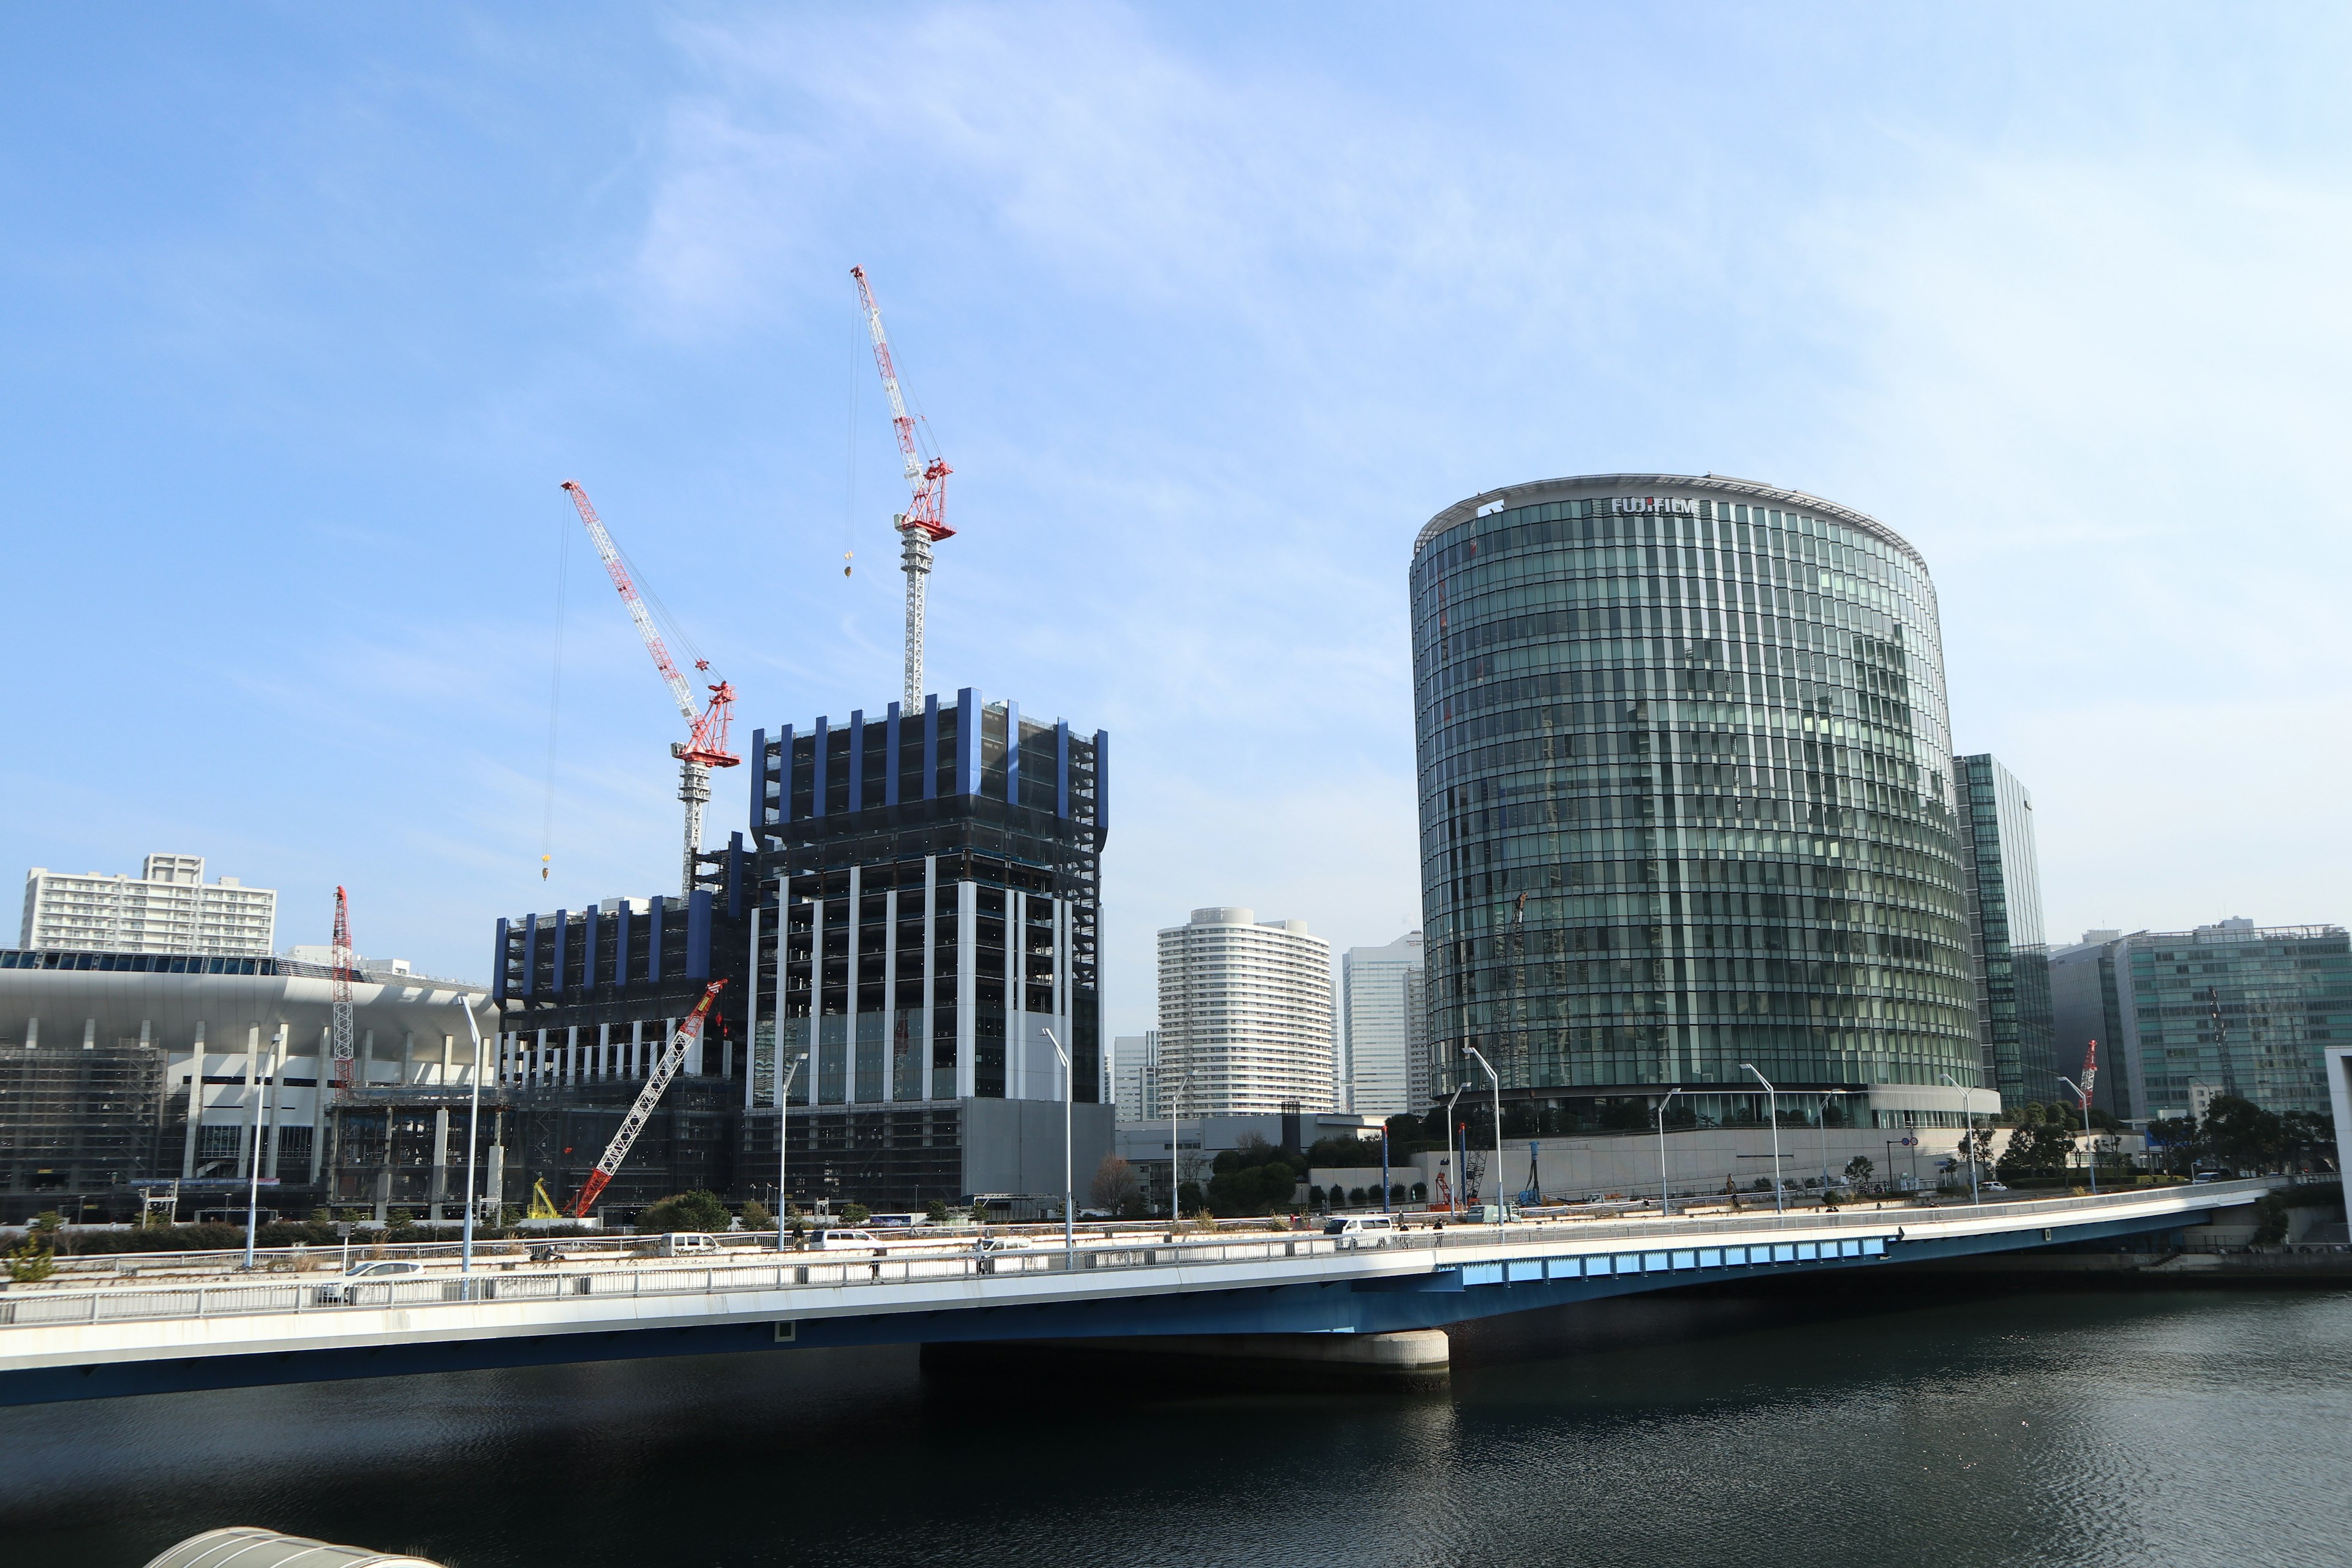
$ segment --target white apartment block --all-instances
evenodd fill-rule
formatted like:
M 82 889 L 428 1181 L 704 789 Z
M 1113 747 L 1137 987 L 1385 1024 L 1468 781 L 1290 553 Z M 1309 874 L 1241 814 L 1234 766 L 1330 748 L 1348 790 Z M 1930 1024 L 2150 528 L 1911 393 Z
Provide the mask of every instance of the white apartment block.
M 28 871 L 20 938 L 22 949 L 268 957 L 273 951 L 276 890 L 246 887 L 231 877 L 205 884 L 204 858 L 194 856 L 150 853 L 140 876 L 56 873 L 37 867 Z
M 1127 1123 L 1158 1120 L 1162 1115 L 1155 1092 L 1160 1037 L 1158 1030 L 1149 1030 L 1139 1035 L 1115 1037 L 1110 1057 L 1110 1097 L 1115 1104 L 1117 1122 Z
M 1423 972 L 1423 933 L 1415 931 L 1385 946 L 1348 949 L 1341 960 L 1342 1061 L 1349 1110 L 1384 1117 L 1419 1109 L 1426 1094 L 1426 1075 L 1416 1093 L 1412 1062 L 1420 988 L 1414 982 Z
M 1336 1072 L 1334 999 L 1330 947 L 1297 921 L 1256 922 L 1247 908 L 1222 907 L 1194 910 L 1186 924 L 1160 931 L 1158 939 L 1159 1085 L 1155 1111 L 1164 1116 L 1171 1105 L 1184 1116 L 1334 1111 Z

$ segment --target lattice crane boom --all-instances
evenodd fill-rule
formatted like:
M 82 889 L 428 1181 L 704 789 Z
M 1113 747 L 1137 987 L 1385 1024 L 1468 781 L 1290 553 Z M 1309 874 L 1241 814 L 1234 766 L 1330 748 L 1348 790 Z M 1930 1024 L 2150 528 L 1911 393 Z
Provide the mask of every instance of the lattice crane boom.
M 681 1022 L 637 1098 L 575 1198 L 571 1212 L 575 1216 L 585 1215 L 621 1166 L 680 1066 L 690 1045 L 700 1037 L 706 1017 L 726 982 L 723 978 L 711 982 L 689 1016 Z
M 337 886 L 331 952 L 331 1083 L 338 1099 L 352 1090 L 354 1066 L 352 977 L 356 961 L 351 938 L 346 890 Z
M 674 700 L 690 730 L 688 742 L 672 743 L 671 753 L 682 762 L 679 798 L 685 805 L 682 893 L 692 894 L 702 835 L 703 814 L 709 798 L 709 769 L 739 765 L 741 758 L 726 749 L 735 695 L 731 684 L 722 680 L 707 688 L 713 695 L 698 713 L 690 686 L 672 658 L 617 547 L 581 484 L 570 479 L 562 482 Z M 708 670 L 708 660 L 697 659 L 697 670 Z
M 906 579 L 904 710 L 910 712 L 919 710 L 924 698 L 927 580 L 932 566 L 932 544 L 952 536 L 954 531 L 943 523 L 944 482 L 952 470 L 937 452 L 925 456 L 915 420 L 908 415 L 877 304 L 863 267 L 852 267 L 861 305 L 891 412 L 893 427 L 911 494 L 908 509 L 893 520 L 902 538 L 902 567 Z

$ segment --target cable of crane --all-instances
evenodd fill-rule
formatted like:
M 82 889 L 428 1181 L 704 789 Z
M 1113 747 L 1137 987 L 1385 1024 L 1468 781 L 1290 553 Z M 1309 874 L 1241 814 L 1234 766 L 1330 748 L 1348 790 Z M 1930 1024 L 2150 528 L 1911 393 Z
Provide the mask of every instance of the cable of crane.
M 556 611 L 551 665 L 542 832 L 541 880 L 548 880 L 551 865 L 552 820 L 555 805 L 561 686 L 568 590 L 568 561 L 572 527 L 567 520 L 559 529 L 559 554 L 556 587 Z

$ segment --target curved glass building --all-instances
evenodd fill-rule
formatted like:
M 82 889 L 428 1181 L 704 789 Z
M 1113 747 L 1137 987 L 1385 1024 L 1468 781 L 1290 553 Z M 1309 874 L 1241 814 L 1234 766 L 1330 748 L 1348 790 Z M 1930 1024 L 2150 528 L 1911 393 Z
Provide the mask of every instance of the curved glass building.
M 1660 1098 L 1676 1089 L 1668 1124 L 1762 1121 L 1769 1079 L 1783 1121 L 1958 1127 L 1997 1108 L 1980 1076 L 1937 605 L 1924 559 L 1897 533 L 1866 515 L 1810 495 L 1714 476 L 1601 475 L 1508 487 L 1448 507 L 1420 532 L 1411 569 L 1427 987 L 1436 1093 L 1488 1089 L 1474 1048 L 1502 1074 L 1507 1132 L 1651 1126 Z

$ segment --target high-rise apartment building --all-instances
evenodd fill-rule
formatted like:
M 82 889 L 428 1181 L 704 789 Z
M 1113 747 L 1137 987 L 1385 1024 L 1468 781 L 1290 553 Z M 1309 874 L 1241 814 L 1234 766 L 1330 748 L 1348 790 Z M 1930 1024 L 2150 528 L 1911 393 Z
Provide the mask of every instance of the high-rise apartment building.
M 1998 1090 L 2005 1102 L 2048 1101 L 2058 1097 L 2047 944 L 2042 925 L 2032 805 L 2026 788 L 1994 757 L 1981 753 L 1953 758 L 1953 774 L 1964 877 L 1969 910 L 1969 936 L 1974 972 L 1979 1037 L 1986 1083 Z
M 2183 932 L 2092 932 L 2051 958 L 2059 1069 L 2075 1078 L 2088 1040 L 2099 1039 L 2102 1067 L 2096 1101 L 2126 1117 L 2150 1119 L 2198 1115 L 2216 1094 L 2238 1095 L 2273 1111 L 2330 1110 L 2323 1054 L 2352 1036 L 2352 941 L 2339 925 L 2258 928 L 2251 920 L 2233 918 Z M 2114 1100 L 2107 1094 L 2111 1073 L 2120 1079 Z
M 1977 1037 L 1963 867 L 1956 837 L 1944 668 L 1935 592 L 1920 553 L 1878 520 L 1811 495 L 1716 476 L 1602 475 L 1505 487 L 1449 506 L 1422 531 L 1410 565 L 1429 1005 L 1439 1087 L 1486 1087 L 1474 1047 L 1546 1128 L 1640 1124 L 1667 1089 L 1685 1089 L 1702 1119 L 1760 1116 L 1770 1079 L 1783 1121 L 1824 1110 L 1874 1125 L 1955 1125 L 1990 1110 Z
M 1384 946 L 1347 949 L 1341 959 L 1340 999 L 1343 1071 L 1347 1110 L 1386 1117 L 1418 1109 L 1425 1102 L 1425 1086 L 1417 1099 L 1412 1078 L 1415 997 L 1423 993 L 1416 981 L 1423 969 L 1423 933 L 1414 931 Z
M 231 877 L 206 885 L 203 857 L 150 853 L 140 876 L 56 873 L 37 867 L 28 871 L 19 943 L 21 949 L 266 957 L 273 952 L 276 890 L 246 887 Z
M 1332 1111 L 1335 1078 L 1333 986 L 1329 947 L 1297 921 L 1257 921 L 1248 908 L 1219 907 L 1193 910 L 1187 923 L 1158 932 L 1159 1105 L 1181 1096 L 1180 1111 L 1185 1116 Z
M 1161 1114 L 1156 1097 L 1159 1037 L 1157 1030 L 1148 1030 L 1139 1035 L 1115 1037 L 1112 1047 L 1110 1077 L 1117 1120 L 1122 1123 L 1158 1120 Z

